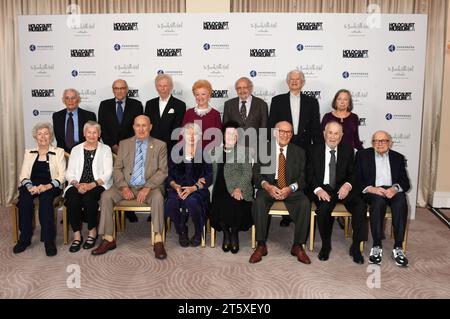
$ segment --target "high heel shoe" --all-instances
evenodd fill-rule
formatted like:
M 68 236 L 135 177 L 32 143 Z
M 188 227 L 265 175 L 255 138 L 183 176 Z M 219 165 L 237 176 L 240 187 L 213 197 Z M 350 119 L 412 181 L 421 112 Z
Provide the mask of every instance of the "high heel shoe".
M 236 231 L 237 232 L 232 232 L 231 237 L 231 251 L 234 255 L 235 254 L 239 251 L 239 243 L 238 232 Z
M 224 228 L 223 231 L 223 238 L 222 249 L 225 253 L 226 252 L 230 251 L 231 247 L 230 238 L 230 234 L 229 230 Z

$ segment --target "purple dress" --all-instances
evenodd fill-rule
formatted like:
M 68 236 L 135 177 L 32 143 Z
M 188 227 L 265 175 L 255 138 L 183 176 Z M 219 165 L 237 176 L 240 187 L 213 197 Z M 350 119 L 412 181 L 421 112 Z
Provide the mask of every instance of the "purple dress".
M 332 112 L 324 114 L 321 124 L 323 131 L 327 123 L 334 121 L 338 122 L 342 125 L 343 129 L 343 135 L 342 142 L 348 145 L 357 150 L 363 149 L 363 145 L 359 138 L 358 127 L 359 129 L 359 119 L 356 114 L 351 112 L 349 116 L 345 118 L 339 118 L 333 115 Z

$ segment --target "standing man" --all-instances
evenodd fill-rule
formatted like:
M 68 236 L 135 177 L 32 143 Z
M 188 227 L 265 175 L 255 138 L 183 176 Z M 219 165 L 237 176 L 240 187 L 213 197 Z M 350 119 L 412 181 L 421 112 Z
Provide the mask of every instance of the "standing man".
M 155 86 L 159 96 L 148 101 L 147 101 L 144 114 L 149 117 L 153 125 L 151 136 L 166 142 L 169 152 L 179 139 L 173 140 L 171 138 L 172 131 L 180 127 L 186 110 L 186 103 L 172 96 L 171 93 L 173 89 L 173 82 L 171 76 L 166 74 L 158 74 L 155 79 Z
M 104 143 L 105 144 L 111 147 L 112 152 L 117 155 L 118 153 L 120 141 L 131 137 L 134 135 L 133 124 L 135 118 L 139 115 L 143 114 L 143 107 L 140 101 L 127 97 L 128 91 L 128 85 L 126 81 L 121 79 L 118 79 L 113 82 L 112 87 L 114 98 L 105 100 L 100 103 L 98 114 L 102 132 L 101 137 Z M 133 212 L 127 212 L 126 215 L 127 219 L 131 222 L 138 222 L 137 215 Z
M 320 114 L 318 100 L 300 92 L 305 84 L 305 80 L 303 72 L 298 70 L 292 70 L 287 75 L 286 79 L 289 89 L 288 93 L 277 95 L 272 98 L 268 123 L 269 129 L 274 128 L 275 124 L 281 121 L 288 121 L 293 127 L 292 143 L 303 148 L 306 153 L 311 144 L 319 144 L 323 143 L 320 121 Z M 291 221 L 288 216 L 283 216 L 279 226 L 287 227 Z
M 55 136 L 57 143 L 57 147 L 63 148 L 69 154 L 74 146 L 85 141 L 83 130 L 85 123 L 89 121 L 96 121 L 96 117 L 95 113 L 83 109 L 79 107 L 80 99 L 80 95 L 78 91 L 72 88 L 64 90 L 62 100 L 66 108 L 57 112 L 53 113 L 52 117 Z
M 118 155 L 114 163 L 113 175 L 114 181 L 113 186 L 102 194 L 101 201 L 101 216 L 99 226 L 99 234 L 103 235 L 103 239 L 100 245 L 92 251 L 92 255 L 100 255 L 116 248 L 116 243 L 113 237 L 113 208 L 116 203 L 124 199 L 129 200 L 135 200 L 140 204 L 145 203 L 151 206 L 151 216 L 154 224 L 155 238 L 154 251 L 156 259 L 163 259 L 167 257 L 161 235 L 164 225 L 164 181 L 168 174 L 166 144 L 160 140 L 150 137 L 151 123 L 148 117 L 144 115 L 135 117 L 133 128 L 135 132 L 135 136 L 120 142 Z
M 364 240 L 364 236 L 363 232 L 366 212 L 366 205 L 360 197 L 356 185 L 356 177 L 354 163 L 354 154 L 353 149 L 346 144 L 340 143 L 343 135 L 343 128 L 338 122 L 332 121 L 326 125 L 323 133 L 325 144 L 320 144 L 311 146 L 307 167 L 307 182 L 313 194 L 313 199 L 317 207 L 316 212 L 318 220 L 318 226 L 322 241 L 322 247 L 318 256 L 319 260 L 325 261 L 328 260 L 331 249 L 331 238 L 334 219 L 331 214 L 338 202 L 343 203 L 348 211 L 352 214 L 353 242 L 350 248 L 350 253 L 355 263 L 363 264 L 364 260 L 359 248 L 359 243 Z
M 357 174 L 363 199 L 369 204 L 371 232 L 373 239 L 373 247 L 370 252 L 369 263 L 374 264 L 381 264 L 383 252 L 382 245 L 383 226 L 386 212 L 386 206 L 389 205 L 392 213 L 392 225 L 394 229 L 394 248 L 392 252 L 392 256 L 397 266 L 405 267 L 409 264 L 402 247 L 402 243 L 404 238 L 407 221 L 408 209 L 405 192 L 410 189 L 410 182 L 406 170 L 406 161 L 403 155 L 391 149 L 392 145 L 392 138 L 386 131 L 377 131 L 372 137 L 372 147 L 358 151 L 356 157 Z
M 253 218 L 256 229 L 257 248 L 251 256 L 249 262 L 254 263 L 261 261 L 263 256 L 266 256 L 268 252 L 266 242 L 268 227 L 268 214 L 272 204 L 276 201 L 284 201 L 289 213 L 295 224 L 293 245 L 291 249 L 291 254 L 297 257 L 298 261 L 307 264 L 311 263 L 309 258 L 304 250 L 302 245 L 306 243 L 310 219 L 310 202 L 303 192 L 305 184 L 305 154 L 303 149 L 289 142 L 293 134 L 292 125 L 288 122 L 284 121 L 276 124 L 274 134 L 276 141 L 271 143 L 275 149 L 271 149 L 270 142 L 267 148 L 271 159 L 268 163 L 261 163 L 260 158 L 254 166 L 254 174 L 255 184 L 258 189 L 252 209 Z
M 265 101 L 253 95 L 252 96 L 253 88 L 253 83 L 248 77 L 241 77 L 235 82 L 235 87 L 238 97 L 236 97 L 226 101 L 224 105 L 223 122 L 224 123 L 231 121 L 237 122 L 243 129 L 254 128 L 258 134 L 259 132 L 259 128 L 267 128 L 268 112 L 268 106 Z

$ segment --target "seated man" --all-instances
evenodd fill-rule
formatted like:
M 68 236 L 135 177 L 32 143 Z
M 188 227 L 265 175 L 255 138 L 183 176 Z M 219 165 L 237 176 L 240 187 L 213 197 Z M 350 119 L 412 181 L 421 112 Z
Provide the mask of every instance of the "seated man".
M 402 249 L 402 242 L 404 237 L 407 220 L 408 208 L 405 194 L 410 188 L 410 182 L 406 170 L 406 162 L 403 155 L 390 149 L 392 146 L 392 138 L 386 131 L 376 131 L 372 138 L 372 147 L 357 152 L 356 159 L 358 182 L 363 193 L 362 197 L 370 206 L 370 217 L 371 231 L 373 239 L 373 247 L 370 252 L 369 263 L 374 264 L 381 264 L 382 258 L 382 243 L 383 227 L 386 211 L 386 205 L 390 206 L 392 214 L 392 223 L 394 230 L 394 238 L 395 242 L 392 257 L 398 266 L 404 267 L 408 265 L 408 261 Z
M 167 149 L 165 143 L 149 136 L 151 129 L 150 119 L 144 115 L 140 115 L 135 118 L 133 128 L 136 136 L 120 141 L 117 158 L 114 163 L 113 175 L 114 185 L 102 194 L 101 201 L 101 215 L 98 232 L 104 236 L 100 245 L 92 251 L 92 255 L 100 255 L 116 248 L 116 243 L 113 237 L 113 208 L 116 203 L 124 199 L 129 200 L 136 199 L 139 204 L 145 203 L 151 206 L 151 216 L 154 224 L 155 238 L 154 250 L 156 259 L 164 259 L 167 255 L 162 240 L 161 232 L 164 226 L 164 200 L 163 196 L 164 188 L 164 181 L 168 174 L 167 159 Z
M 294 238 L 291 254 L 297 257 L 298 261 L 307 264 L 311 263 L 302 246 L 306 243 L 310 218 L 310 202 L 303 192 L 305 185 L 305 155 L 303 150 L 299 147 L 289 143 L 293 134 L 293 127 L 289 122 L 283 121 L 276 124 L 274 132 L 275 140 L 268 144 L 267 148 L 270 159 L 267 163 L 261 163 L 261 156 L 258 160 L 258 163 L 254 165 L 254 176 L 255 184 L 258 189 L 255 201 L 252 208 L 252 212 L 256 230 L 257 248 L 251 256 L 249 262 L 254 263 L 261 261 L 263 256 L 267 255 L 266 237 L 268 225 L 268 213 L 272 205 L 276 201 L 283 201 L 288 209 L 289 215 L 295 223 Z
M 334 218 L 330 216 L 337 203 L 341 202 L 352 215 L 353 239 L 353 243 L 350 249 L 350 253 L 355 263 L 363 264 L 364 260 L 359 248 L 359 244 L 364 238 L 363 231 L 366 212 L 366 204 L 362 201 L 356 186 L 354 189 L 355 181 L 354 154 L 353 149 L 346 144 L 341 142 L 343 134 L 343 130 L 342 125 L 337 122 L 333 121 L 325 125 L 324 134 L 324 138 L 325 144 L 315 144 L 311 147 L 307 165 L 307 183 L 311 191 L 313 191 L 312 197 L 317 207 L 316 211 L 319 231 L 322 239 L 322 247 L 318 256 L 319 260 L 325 261 L 328 260 L 331 249 L 331 237 Z

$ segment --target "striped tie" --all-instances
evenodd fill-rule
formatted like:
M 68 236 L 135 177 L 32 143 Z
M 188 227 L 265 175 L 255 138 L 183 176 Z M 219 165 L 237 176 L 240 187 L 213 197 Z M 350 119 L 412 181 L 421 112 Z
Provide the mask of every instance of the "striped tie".
M 280 148 L 280 150 L 278 162 L 278 188 L 282 189 L 283 188 L 287 186 L 286 179 L 286 174 L 285 176 L 286 170 L 286 159 L 283 153 L 283 148 Z
M 138 147 L 136 156 L 135 161 L 135 166 L 134 173 L 130 182 L 130 184 L 136 186 L 140 185 L 141 176 L 143 176 L 144 170 L 144 160 L 143 151 L 142 149 L 143 143 L 142 141 L 138 141 Z

